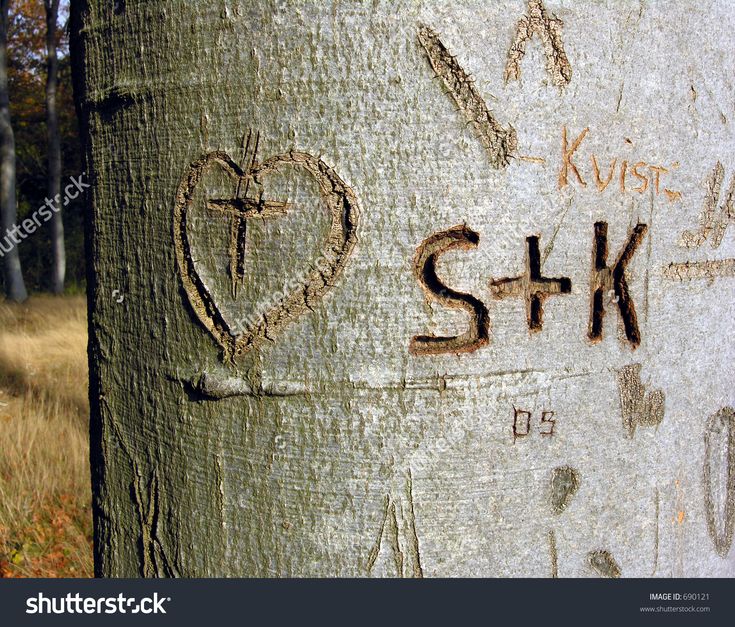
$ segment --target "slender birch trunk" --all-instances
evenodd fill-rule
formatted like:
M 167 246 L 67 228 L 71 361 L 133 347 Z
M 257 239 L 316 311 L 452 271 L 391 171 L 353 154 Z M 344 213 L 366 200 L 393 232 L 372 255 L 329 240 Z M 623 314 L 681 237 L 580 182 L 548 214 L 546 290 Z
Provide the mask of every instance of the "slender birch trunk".
M 66 266 L 64 231 L 62 214 L 61 181 L 62 160 L 61 155 L 61 140 L 59 126 L 57 104 L 58 72 L 57 44 L 59 0 L 44 0 L 46 13 L 47 80 L 46 85 L 46 106 L 48 137 L 48 197 L 59 210 L 54 212 L 51 221 L 52 266 L 51 289 L 54 294 L 63 294 Z
M 374 2 L 228 0 L 124 2 L 90 0 L 73 3 L 73 56 L 92 187 L 88 207 L 92 450 L 97 574 L 105 576 L 732 576 L 735 503 L 735 398 L 732 385 L 735 243 L 731 227 L 734 174 L 732 7 L 728 2 L 572 3 L 549 0 Z
M 9 235 L 15 232 L 17 212 L 16 187 L 16 167 L 15 140 L 10 116 L 7 66 L 7 45 L 9 0 L 0 0 L 0 230 L 0 245 L 2 249 L 6 299 L 16 302 L 23 302 L 27 297 L 17 247 L 18 239 Z

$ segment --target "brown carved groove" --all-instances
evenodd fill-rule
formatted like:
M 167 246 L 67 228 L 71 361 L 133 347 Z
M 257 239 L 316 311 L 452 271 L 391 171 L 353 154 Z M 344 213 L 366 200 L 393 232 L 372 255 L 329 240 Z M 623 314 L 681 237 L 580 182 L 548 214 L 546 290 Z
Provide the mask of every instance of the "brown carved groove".
M 640 344 L 641 338 L 635 307 L 629 291 L 625 275 L 626 269 L 647 231 L 647 224 L 638 224 L 632 229 L 627 242 L 611 269 L 607 264 L 608 252 L 607 234 L 609 226 L 604 222 L 597 222 L 594 226 L 593 252 L 592 250 L 593 264 L 591 283 L 591 304 L 588 337 L 593 341 L 601 341 L 605 311 L 605 294 L 614 293 L 623 323 L 627 340 L 635 350 Z
M 428 26 L 420 25 L 418 31 L 418 39 L 426 54 L 433 69 L 468 122 L 472 124 L 489 157 L 492 167 L 499 169 L 508 165 L 511 156 L 517 150 L 517 135 L 515 129 L 509 125 L 507 129 L 498 122 L 475 86 L 470 76 L 460 65 L 441 40 L 438 34 Z
M 226 152 L 215 151 L 190 164 L 177 192 L 173 213 L 173 234 L 178 272 L 191 307 L 198 318 L 222 349 L 225 361 L 232 361 L 266 340 L 272 340 L 288 324 L 313 307 L 334 285 L 344 268 L 355 246 L 359 212 L 357 200 L 353 192 L 335 172 L 320 159 L 306 153 L 293 151 L 270 158 L 261 163 L 252 163 L 245 172 Z M 192 254 L 187 225 L 188 216 L 194 197 L 194 192 L 206 173 L 214 168 L 220 168 L 239 190 L 243 183 L 251 179 L 257 182 L 260 176 L 278 171 L 284 167 L 296 167 L 304 170 L 315 179 L 332 218 L 329 234 L 320 254 L 320 262 L 301 285 L 262 314 L 254 325 L 240 333 L 235 333 L 222 314 L 214 298 L 198 273 Z M 289 209 L 287 203 L 267 203 L 235 198 L 228 201 L 215 201 L 207 204 L 210 210 L 220 207 L 224 214 L 243 203 L 243 214 L 284 213 Z
M 541 257 L 538 236 L 529 236 L 526 240 L 527 247 L 526 254 L 526 269 L 523 275 L 512 278 L 503 278 L 491 281 L 490 287 L 496 299 L 500 299 L 510 296 L 520 296 L 525 299 L 527 312 L 527 320 L 529 328 L 532 332 L 542 331 L 543 326 L 543 303 L 546 298 L 552 295 L 563 294 L 570 294 L 572 285 L 568 277 L 548 278 L 541 275 Z
M 489 334 L 490 322 L 488 310 L 480 300 L 471 295 L 454 290 L 443 283 L 436 274 L 436 264 L 439 256 L 452 249 L 473 249 L 479 244 L 479 234 L 464 225 L 459 225 L 433 235 L 428 238 L 418 247 L 414 260 L 414 269 L 416 277 L 429 299 L 434 300 L 447 307 L 465 310 L 470 314 L 469 329 L 459 336 L 443 336 L 421 335 L 413 336 L 408 350 L 415 355 L 430 355 L 435 354 L 471 352 L 489 343 Z
M 525 55 L 527 42 L 536 34 L 541 41 L 546 60 L 546 70 L 550 77 L 553 84 L 563 88 L 571 81 L 572 69 L 565 52 L 561 31 L 563 22 L 553 14 L 549 14 L 543 4 L 542 0 L 528 0 L 528 14 L 521 17 L 516 27 L 516 32 L 507 56 L 507 62 L 504 76 L 506 82 L 521 79 L 520 62 Z

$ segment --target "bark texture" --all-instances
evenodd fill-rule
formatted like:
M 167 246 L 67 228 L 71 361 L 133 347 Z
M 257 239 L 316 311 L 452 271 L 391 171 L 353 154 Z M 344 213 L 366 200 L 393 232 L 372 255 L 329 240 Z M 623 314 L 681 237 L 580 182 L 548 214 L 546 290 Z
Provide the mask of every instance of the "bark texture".
M 47 78 L 46 87 L 46 114 L 48 138 L 48 198 L 55 202 L 59 210 L 54 212 L 51 221 L 52 272 L 51 281 L 51 291 L 57 294 L 63 293 L 66 267 L 66 262 L 61 192 L 61 174 L 62 168 L 61 145 L 57 105 L 58 69 L 57 44 L 59 0 L 44 0 L 46 15 Z
M 732 373 L 735 283 L 718 268 L 735 254 L 727 189 L 706 188 L 717 162 L 729 178 L 735 171 L 732 123 L 735 12 L 728 2 L 581 3 L 502 1 L 343 2 L 230 0 L 121 2 L 90 0 L 73 3 L 73 54 L 92 188 L 88 206 L 92 452 L 97 574 L 107 576 L 733 576 L 734 455 Z M 713 221 L 726 226 L 718 246 L 687 247 L 679 240 L 701 220 L 706 237 Z
M 7 64 L 7 45 L 9 0 L 0 0 L 0 230 L 0 237 L 3 241 L 3 266 L 6 296 L 10 301 L 21 302 L 28 297 L 23 279 L 17 244 L 5 237 L 16 224 L 17 213 L 15 140 L 10 115 Z

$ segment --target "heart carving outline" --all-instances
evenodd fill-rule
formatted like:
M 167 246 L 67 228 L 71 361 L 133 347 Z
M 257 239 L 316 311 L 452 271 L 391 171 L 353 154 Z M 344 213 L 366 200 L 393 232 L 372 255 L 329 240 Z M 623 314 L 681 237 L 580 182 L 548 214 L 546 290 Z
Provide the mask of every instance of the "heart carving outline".
M 177 267 L 186 295 L 195 314 L 223 351 L 223 361 L 231 363 L 266 340 L 272 341 L 289 324 L 301 316 L 307 309 L 311 310 L 335 284 L 347 263 L 357 241 L 356 233 L 359 217 L 359 209 L 356 196 L 335 171 L 320 159 L 304 152 L 292 151 L 269 158 L 259 164 L 254 162 L 244 171 L 225 151 L 214 151 L 191 163 L 177 190 L 173 214 L 173 233 Z M 187 226 L 187 220 L 197 187 L 207 172 L 217 166 L 237 184 L 250 177 L 257 182 L 261 175 L 278 171 L 285 166 L 302 168 L 316 180 L 322 200 L 326 203 L 331 215 L 329 234 L 318 258 L 318 262 L 303 284 L 285 296 L 277 303 L 259 315 L 258 322 L 240 333 L 234 333 L 199 274 L 192 255 Z

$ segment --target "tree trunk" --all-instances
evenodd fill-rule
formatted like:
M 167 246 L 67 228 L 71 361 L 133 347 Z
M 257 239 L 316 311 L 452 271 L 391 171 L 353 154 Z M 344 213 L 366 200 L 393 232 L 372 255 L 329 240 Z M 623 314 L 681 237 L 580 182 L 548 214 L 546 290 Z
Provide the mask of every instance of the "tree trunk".
M 46 92 L 46 104 L 48 139 L 48 198 L 52 200 L 57 208 L 51 219 L 52 266 L 51 289 L 54 294 L 63 294 L 66 266 L 64 232 L 62 213 L 63 201 L 61 197 L 61 141 L 58 118 L 57 103 L 58 69 L 57 48 L 58 18 L 59 0 L 45 0 L 46 20 L 47 73 Z
M 16 185 L 16 167 L 15 140 L 10 115 L 7 64 L 7 45 L 9 0 L 0 0 L 0 230 L 0 249 L 2 253 L 6 296 L 10 301 L 21 302 L 27 298 L 17 247 L 18 242 L 16 220 L 17 214 Z
M 728 2 L 572 4 L 554 1 L 286 2 L 236 0 L 117 2 L 74 2 L 73 55 L 92 186 L 88 208 L 92 449 L 97 574 L 104 576 L 733 576 L 731 545 L 735 512 L 735 420 L 732 381 L 735 245 L 728 223 L 733 214 L 732 45 L 735 11 Z

